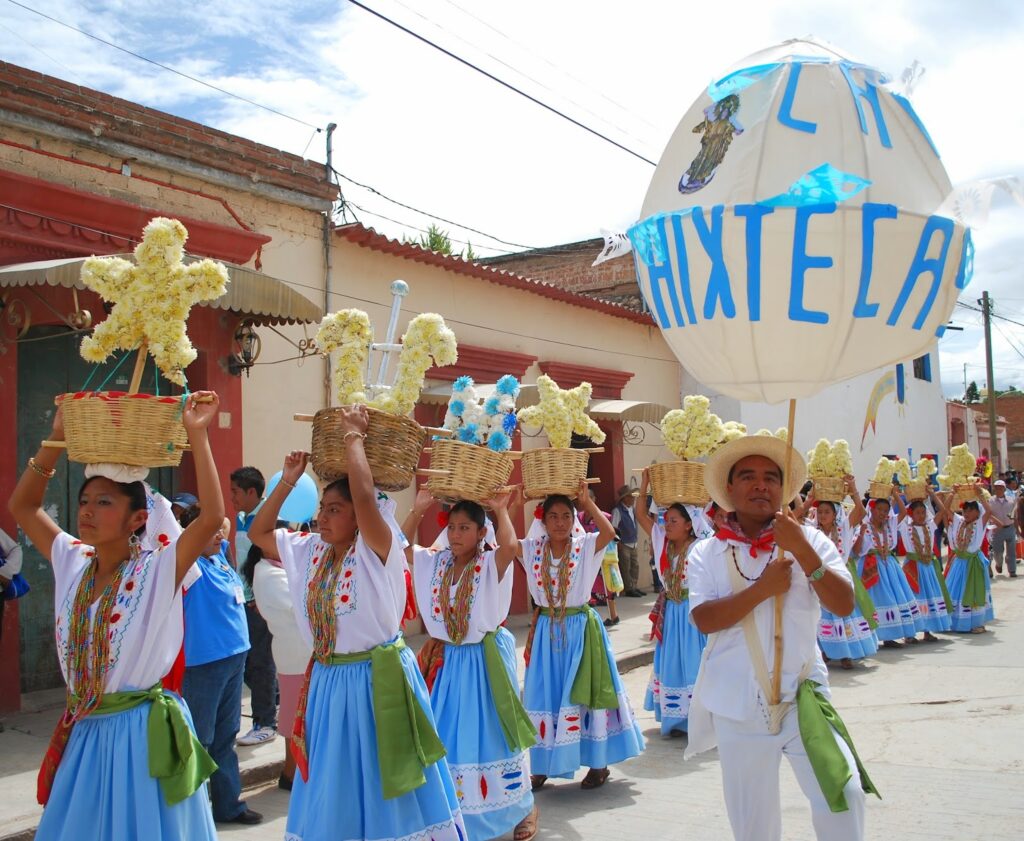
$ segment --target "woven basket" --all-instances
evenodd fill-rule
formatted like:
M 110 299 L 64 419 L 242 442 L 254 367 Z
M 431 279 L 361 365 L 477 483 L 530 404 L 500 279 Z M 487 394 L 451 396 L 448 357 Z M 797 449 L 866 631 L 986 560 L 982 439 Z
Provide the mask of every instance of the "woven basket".
M 954 502 L 957 507 L 961 506 L 964 502 L 977 501 L 980 499 L 980 485 L 973 483 L 959 486 L 954 492 Z
M 113 463 L 154 468 L 179 466 L 188 437 L 181 422 L 182 398 L 174 396 L 156 396 L 145 394 L 128 394 L 124 392 L 80 392 L 59 395 L 55 401 L 62 409 L 68 460 L 84 463 Z
M 847 494 L 846 483 L 842 477 L 818 477 L 813 479 L 813 489 L 815 500 L 837 503 L 842 503 Z
M 655 463 L 648 468 L 653 499 L 659 507 L 665 508 L 675 503 L 698 505 L 706 505 L 710 498 L 704 486 L 704 464 L 685 461 Z
M 444 501 L 470 500 L 476 502 L 483 502 L 491 498 L 507 483 L 513 468 L 513 460 L 508 453 L 493 451 L 486 447 L 455 441 L 437 440 L 432 443 L 430 468 L 447 471 L 448 475 L 431 477 L 427 484 L 428 490 L 436 497 Z
M 524 452 L 522 456 L 522 471 L 524 492 L 526 499 L 541 499 L 550 495 L 563 495 L 575 498 L 578 491 L 580 481 L 586 478 L 589 455 L 585 450 L 566 448 L 540 448 Z
M 873 499 L 881 499 L 888 500 L 892 493 L 892 483 L 888 482 L 878 482 L 870 480 L 867 495 Z
M 375 486 L 381 490 L 393 492 L 403 490 L 412 483 L 427 433 L 419 424 L 409 418 L 387 413 L 367 407 L 369 419 L 364 447 Z M 331 482 L 347 474 L 348 470 L 345 442 L 339 420 L 343 407 L 320 409 L 313 418 L 311 450 L 311 466 L 318 477 L 325 482 Z
M 927 499 L 928 495 L 927 483 L 923 480 L 912 480 L 905 486 L 905 493 L 908 500 L 913 501 L 923 500 Z

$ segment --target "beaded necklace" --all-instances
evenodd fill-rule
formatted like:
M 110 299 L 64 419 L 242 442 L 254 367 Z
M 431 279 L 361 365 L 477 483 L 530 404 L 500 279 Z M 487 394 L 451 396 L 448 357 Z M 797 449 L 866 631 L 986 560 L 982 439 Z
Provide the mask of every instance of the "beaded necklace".
M 818 529 L 824 533 L 831 541 L 835 545 L 840 556 L 840 558 L 844 558 L 844 552 L 842 534 L 838 527 L 836 522 L 834 521 L 830 529 L 826 532 L 819 524 Z
M 889 541 L 888 524 L 883 525 L 885 533 L 884 541 L 879 529 L 873 523 L 869 521 L 869 526 L 872 533 L 875 551 L 877 556 L 888 556 L 891 552 L 891 545 Z
M 94 601 L 95 580 L 98 569 L 98 559 L 94 559 L 80 580 L 73 603 L 68 638 L 68 680 L 64 721 L 72 724 L 87 715 L 101 702 L 109 660 L 110 638 L 109 627 L 111 614 L 125 571 L 138 559 L 140 552 L 136 544 L 132 542 L 129 558 L 121 562 L 100 596 L 92 624 L 92 631 L 90 636 L 89 610 Z
M 928 526 L 921 526 L 911 523 L 910 528 L 911 536 L 915 552 L 918 556 L 920 560 L 925 560 L 931 557 L 932 553 L 927 547 L 924 536 L 919 533 L 919 528 L 923 529 Z
M 670 553 L 670 541 L 666 540 L 664 549 L 667 561 L 667 572 L 664 583 L 666 598 L 677 603 L 687 597 L 688 591 L 684 585 L 688 564 L 688 551 L 694 541 L 692 537 L 687 540 L 676 554 Z
M 967 552 L 973 539 L 976 523 L 977 521 L 968 523 L 965 518 L 961 523 L 956 538 L 956 551 L 961 552 Z
M 330 545 L 325 553 L 310 582 L 306 597 L 306 604 L 314 645 L 314 657 L 321 663 L 327 663 L 335 650 L 337 629 L 335 605 L 337 583 L 345 561 L 338 562 L 334 546 Z M 357 534 L 347 552 L 346 558 L 355 553 Z
M 455 577 L 455 555 L 449 551 L 447 565 L 442 573 L 439 597 L 441 601 L 445 628 L 451 642 L 456 645 L 460 644 L 467 634 L 474 596 L 475 573 L 480 570 L 481 555 L 477 554 L 471 562 L 466 564 L 460 573 L 456 584 Z M 454 585 L 456 590 L 453 598 L 451 591 Z
M 557 593 L 553 588 L 556 584 L 556 580 L 551 578 L 551 568 L 554 563 L 549 541 L 545 543 L 542 571 L 542 586 L 549 606 L 555 614 L 555 624 L 564 624 L 567 606 L 567 596 L 570 582 L 571 570 L 569 566 L 569 559 L 572 549 L 572 541 L 569 540 L 564 554 L 558 559 L 557 570 Z
M 755 582 L 760 579 L 763 575 L 772 558 L 772 554 L 775 550 L 774 546 L 769 550 L 769 554 L 764 566 L 759 574 L 754 577 L 748 577 L 742 570 L 738 562 L 734 546 L 730 545 L 730 549 L 734 566 L 742 578 L 749 582 Z

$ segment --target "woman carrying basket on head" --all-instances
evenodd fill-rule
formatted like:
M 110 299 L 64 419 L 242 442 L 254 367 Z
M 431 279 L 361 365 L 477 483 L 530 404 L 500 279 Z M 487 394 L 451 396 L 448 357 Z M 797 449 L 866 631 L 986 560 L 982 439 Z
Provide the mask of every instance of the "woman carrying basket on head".
M 686 732 L 690 701 L 707 638 L 689 620 L 689 596 L 687 574 L 687 555 L 696 541 L 691 514 L 682 503 L 676 502 L 664 511 L 664 525 L 655 522 L 644 505 L 637 508 L 637 523 L 650 536 L 656 564 L 665 585 L 653 612 L 655 644 L 653 670 L 644 705 L 645 709 L 654 712 L 663 736 Z M 643 470 L 639 497 L 645 500 L 650 479 L 648 469 Z
M 298 771 L 291 795 L 285 835 L 302 840 L 434 838 L 438 841 L 461 841 L 465 836 L 455 791 L 434 724 L 426 688 L 414 657 L 399 632 L 406 603 L 404 540 L 393 516 L 393 502 L 376 491 L 364 448 L 368 417 L 363 405 L 342 407 L 338 420 L 346 452 L 348 475 L 325 486 L 317 518 L 319 534 L 302 534 L 274 528 L 280 508 L 307 465 L 308 454 L 297 450 L 285 457 L 281 479 L 250 524 L 249 537 L 268 557 L 282 560 L 299 629 L 314 650 L 298 705 L 292 739 Z
M 468 841 L 485 841 L 514 831 L 514 841 L 530 841 L 537 833 L 537 812 L 528 782 L 529 767 L 526 750 L 536 742 L 536 733 L 519 700 L 514 636 L 500 625 L 507 617 L 511 602 L 513 575 L 510 565 L 518 553 L 518 543 L 508 510 L 509 494 L 504 492 L 486 503 L 494 512 L 498 531 L 491 528 L 482 505 L 472 501 L 458 501 L 438 518 L 443 529 L 432 547 L 409 546 L 405 553 L 412 564 L 416 599 L 429 639 L 420 654 L 420 665 L 429 686 L 438 733 L 447 751 L 448 761 L 463 814 Z M 421 489 L 402 528 L 406 535 L 414 536 L 424 513 L 436 502 L 429 491 Z
M 988 561 L 981 548 L 984 541 L 987 521 L 995 517 L 987 501 L 979 496 L 978 500 L 968 500 L 961 505 L 961 513 L 953 513 L 948 531 L 948 540 L 953 557 L 946 570 L 945 576 L 952 605 L 952 631 L 980 634 L 987 631 L 986 623 L 994 619 L 990 577 L 988 573 Z M 985 508 L 985 517 L 981 516 L 980 506 Z
M 929 496 L 938 510 L 937 516 L 924 500 L 914 500 L 906 507 L 898 494 L 895 498 L 897 506 L 905 516 L 899 523 L 898 530 L 905 556 L 903 568 L 910 588 L 914 592 L 924 627 L 923 640 L 929 642 L 939 641 L 933 632 L 947 632 L 952 630 L 952 604 L 940 563 L 934 552 L 935 519 L 946 521 L 947 511 L 930 488 Z
M 579 524 L 573 500 L 563 495 L 549 495 L 537 509 L 529 534 L 521 542 L 520 560 L 526 569 L 528 589 L 538 608 L 527 644 L 527 666 L 523 703 L 538 733 L 539 743 L 530 752 L 533 790 L 541 788 L 549 776 L 570 779 L 581 766 L 591 767 L 580 785 L 587 790 L 599 787 L 609 778 L 608 765 L 639 755 L 645 744 L 619 677 L 608 636 L 597 613 L 588 605 L 590 586 L 602 562 L 604 548 L 615 538 L 614 529 L 587 494 L 586 482 L 581 480 L 576 499 L 597 525 L 598 531 L 587 535 Z
M 153 841 L 216 839 L 205 783 L 216 767 L 196 738 L 187 709 L 177 696 L 163 692 L 160 681 L 175 661 L 183 640 L 182 581 L 224 520 L 224 507 L 219 480 L 207 438 L 207 427 L 219 408 L 216 395 L 199 391 L 184 399 L 182 419 L 193 454 L 201 513 L 175 540 L 170 533 L 153 534 L 153 552 L 142 547 L 153 501 L 140 477 L 146 469 L 114 465 L 88 465 L 78 498 L 78 539 L 60 529 L 42 507 L 47 481 L 54 476 L 59 450 L 42 447 L 30 461 L 7 504 L 16 521 L 41 554 L 51 562 L 55 583 L 55 630 L 60 666 L 68 686 L 66 710 L 50 742 L 39 777 L 38 798 L 45 806 L 36 839 L 81 839 L 88 826 L 100 837 Z M 63 414 L 58 408 L 50 439 L 64 441 Z

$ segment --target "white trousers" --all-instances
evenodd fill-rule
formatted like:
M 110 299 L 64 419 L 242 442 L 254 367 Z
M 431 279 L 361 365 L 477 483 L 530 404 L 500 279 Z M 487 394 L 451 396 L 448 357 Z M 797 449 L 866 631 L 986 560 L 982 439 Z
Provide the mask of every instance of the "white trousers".
M 865 800 L 855 762 L 845 742 L 835 733 L 836 740 L 853 773 L 844 790 L 848 811 L 835 813 L 831 812 L 812 769 L 799 733 L 796 706 L 786 715 L 779 733 L 771 736 L 765 721 L 738 721 L 713 715 L 713 724 L 717 738 L 727 811 L 735 841 L 782 841 L 779 769 L 782 755 L 786 756 L 811 807 L 813 824 L 818 841 L 863 841 Z

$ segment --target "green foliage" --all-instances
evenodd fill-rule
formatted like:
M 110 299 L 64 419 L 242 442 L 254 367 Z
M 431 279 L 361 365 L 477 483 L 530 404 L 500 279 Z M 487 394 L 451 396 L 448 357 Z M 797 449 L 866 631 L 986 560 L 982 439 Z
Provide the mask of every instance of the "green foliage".
M 470 261 L 474 261 L 479 257 L 474 251 L 471 244 L 467 242 L 467 248 L 461 252 L 455 252 L 453 245 L 448 232 L 439 228 L 436 224 L 432 223 L 425 234 L 421 234 L 416 238 L 403 237 L 403 243 L 413 244 L 434 252 L 449 256 L 458 257 Z

